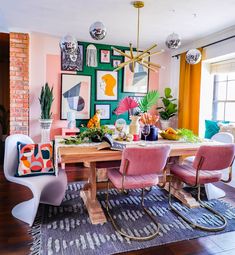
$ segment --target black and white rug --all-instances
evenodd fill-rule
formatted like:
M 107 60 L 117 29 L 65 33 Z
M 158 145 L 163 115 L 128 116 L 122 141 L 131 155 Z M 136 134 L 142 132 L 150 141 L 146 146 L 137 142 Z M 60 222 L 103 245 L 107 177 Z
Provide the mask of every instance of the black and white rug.
M 31 254 L 38 254 L 49 255 L 56 254 L 71 255 L 75 254 L 84 255 L 109 255 L 133 250 L 137 250 L 173 242 L 192 239 L 212 234 L 207 232 L 193 229 L 172 212 L 168 207 L 168 197 L 167 192 L 156 187 L 151 190 L 146 196 L 145 203 L 160 224 L 160 232 L 158 236 L 151 240 L 142 242 L 129 240 L 119 235 L 113 228 L 110 222 L 102 225 L 92 225 L 89 220 L 88 214 L 79 193 L 83 183 L 69 183 L 67 191 L 64 200 L 61 206 L 57 207 L 46 205 L 42 205 L 40 209 L 41 216 L 36 221 L 31 231 L 33 236 L 33 244 L 31 248 Z M 156 227 L 150 223 L 149 219 L 140 208 L 140 190 L 131 191 L 128 195 L 121 194 L 114 190 L 110 190 L 110 206 L 112 214 L 127 233 L 138 235 L 150 234 Z M 210 226 L 216 226 L 221 223 L 218 218 L 213 216 L 209 212 L 202 208 L 190 209 L 175 201 L 175 207 L 200 223 Z M 223 232 L 231 231 L 235 230 L 235 208 L 223 201 L 217 200 L 211 200 L 208 204 L 225 215 L 228 221 L 228 225 Z M 105 192 L 100 191 L 98 195 L 99 200 L 104 208 L 105 206 Z

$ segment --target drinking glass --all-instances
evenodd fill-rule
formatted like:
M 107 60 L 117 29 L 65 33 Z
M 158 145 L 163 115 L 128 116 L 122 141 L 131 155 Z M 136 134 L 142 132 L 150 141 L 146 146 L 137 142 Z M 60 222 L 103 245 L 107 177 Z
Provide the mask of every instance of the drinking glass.
M 145 139 L 145 145 L 147 145 L 146 139 L 147 137 L 150 133 L 150 125 L 146 124 L 147 125 L 143 125 L 142 128 L 142 134 L 144 135 Z

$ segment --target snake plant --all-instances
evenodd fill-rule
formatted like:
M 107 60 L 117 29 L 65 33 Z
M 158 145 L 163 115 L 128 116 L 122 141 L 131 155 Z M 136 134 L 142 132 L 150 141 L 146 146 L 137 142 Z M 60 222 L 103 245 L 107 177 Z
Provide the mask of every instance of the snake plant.
M 51 109 L 52 103 L 54 99 L 53 96 L 53 86 L 50 90 L 50 88 L 47 82 L 41 89 L 41 92 L 39 100 L 41 107 L 41 119 L 51 119 L 52 114 Z

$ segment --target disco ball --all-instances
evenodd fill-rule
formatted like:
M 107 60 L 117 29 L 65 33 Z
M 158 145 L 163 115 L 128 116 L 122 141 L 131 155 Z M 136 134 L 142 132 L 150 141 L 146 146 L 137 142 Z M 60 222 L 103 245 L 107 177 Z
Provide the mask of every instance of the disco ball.
M 90 34 L 93 39 L 97 40 L 101 40 L 105 38 L 106 34 L 106 29 L 102 22 L 96 22 L 92 24 L 89 29 Z
M 77 50 L 78 46 L 76 38 L 74 38 L 74 37 L 70 35 L 67 35 L 65 36 L 61 39 L 60 44 L 61 49 L 69 53 L 75 52 Z
M 186 54 L 186 60 L 188 64 L 192 64 L 193 65 L 199 63 L 201 59 L 201 52 L 197 49 L 193 49 L 189 50 Z
M 170 34 L 166 39 L 166 43 L 165 41 L 166 46 L 170 49 L 176 49 L 180 47 L 181 43 L 181 39 L 179 35 L 175 33 Z

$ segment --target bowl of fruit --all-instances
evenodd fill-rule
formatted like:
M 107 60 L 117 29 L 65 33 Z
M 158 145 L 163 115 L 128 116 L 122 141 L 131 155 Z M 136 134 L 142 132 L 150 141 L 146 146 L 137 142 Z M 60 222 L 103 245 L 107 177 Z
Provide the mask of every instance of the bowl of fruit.
M 177 131 L 174 129 L 170 127 L 166 129 L 161 131 L 160 134 L 163 139 L 174 140 L 179 140 L 181 137 L 178 132 L 179 131 Z

